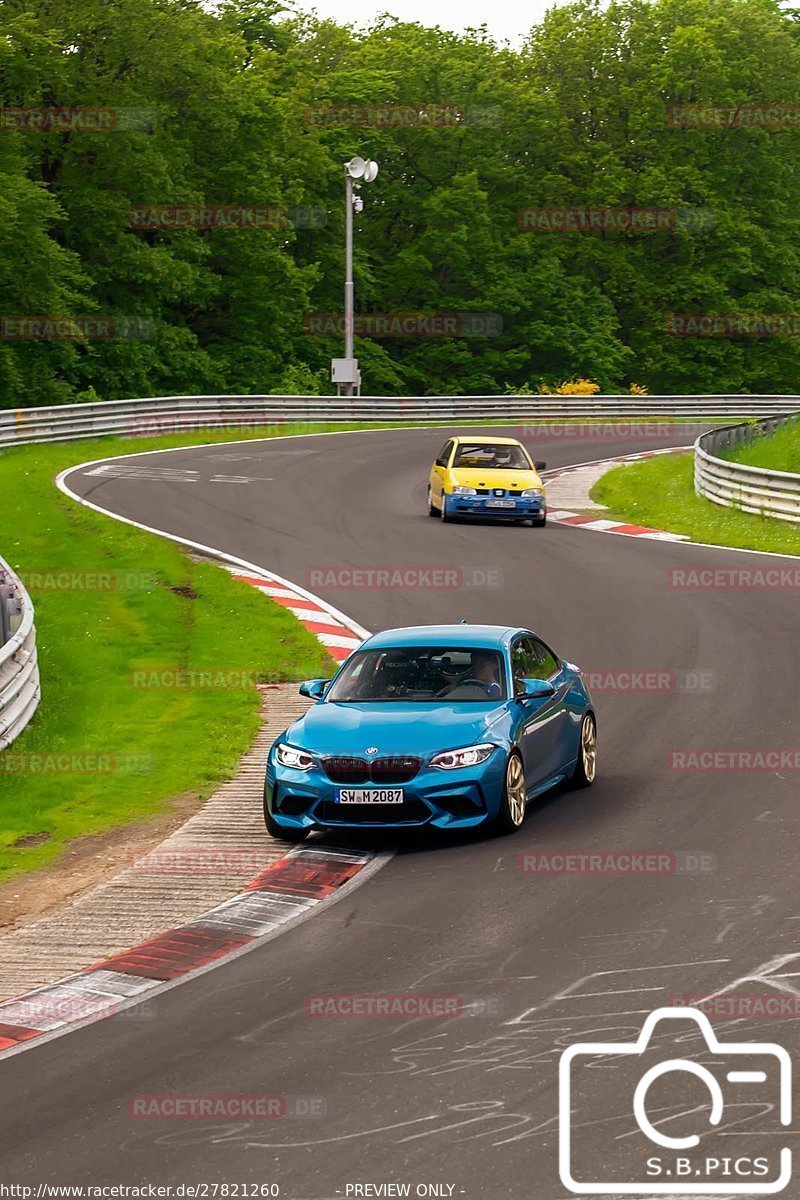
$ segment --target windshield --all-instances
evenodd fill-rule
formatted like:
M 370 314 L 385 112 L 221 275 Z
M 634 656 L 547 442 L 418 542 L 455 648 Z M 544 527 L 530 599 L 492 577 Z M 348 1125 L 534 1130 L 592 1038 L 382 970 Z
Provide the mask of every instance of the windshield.
M 480 648 L 401 647 L 355 652 L 348 660 L 326 697 L 327 701 L 348 702 L 428 702 L 442 699 L 448 702 L 485 703 L 507 698 L 505 675 L 501 653 Z
M 531 470 L 532 466 L 521 446 L 514 445 L 482 443 L 474 444 L 463 443 L 459 445 L 453 464 L 454 467 L 523 470 Z

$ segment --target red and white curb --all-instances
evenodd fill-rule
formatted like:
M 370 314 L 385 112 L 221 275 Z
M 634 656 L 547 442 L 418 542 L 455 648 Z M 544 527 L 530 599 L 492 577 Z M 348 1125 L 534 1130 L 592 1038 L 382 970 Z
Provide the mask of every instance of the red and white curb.
M 358 853 L 319 846 L 296 848 L 257 876 L 243 892 L 194 919 L 63 980 L 0 1003 L 0 1059 L 95 1021 L 108 1019 L 186 980 L 249 950 L 283 930 L 288 925 L 304 919 L 322 905 L 332 903 L 387 862 L 389 854 Z
M 548 510 L 548 520 L 558 524 L 583 528 L 595 531 L 662 541 L 683 542 L 689 540 L 686 536 L 637 525 L 557 508 Z M 544 480 L 548 486 L 557 480 L 578 474 L 592 467 L 607 466 L 610 470 L 612 466 L 646 459 L 667 454 L 684 453 L 690 448 L 682 446 L 648 451 L 575 465 L 547 473 Z M 591 482 L 595 482 L 594 475 Z
M 290 610 L 298 619 L 323 644 L 335 661 L 344 661 L 362 642 L 368 633 L 343 614 L 309 593 L 286 580 L 281 580 L 265 571 L 255 574 L 242 572 L 239 568 L 222 564 L 237 580 L 255 587 L 271 599 Z

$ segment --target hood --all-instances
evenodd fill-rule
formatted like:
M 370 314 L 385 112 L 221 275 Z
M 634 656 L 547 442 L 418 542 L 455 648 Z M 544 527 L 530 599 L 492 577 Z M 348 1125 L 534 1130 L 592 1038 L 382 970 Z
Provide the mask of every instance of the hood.
M 352 703 L 322 702 L 313 706 L 286 731 L 286 740 L 313 753 L 363 757 L 367 747 L 377 747 L 377 757 L 409 754 L 423 757 L 441 751 L 492 739 L 489 732 L 506 710 L 508 702 L 471 703 L 447 705 L 439 701 L 433 703 Z
M 466 468 L 452 468 L 449 472 L 450 483 L 473 487 L 501 488 L 511 490 L 544 487 L 537 472 L 533 470 L 521 470 Z

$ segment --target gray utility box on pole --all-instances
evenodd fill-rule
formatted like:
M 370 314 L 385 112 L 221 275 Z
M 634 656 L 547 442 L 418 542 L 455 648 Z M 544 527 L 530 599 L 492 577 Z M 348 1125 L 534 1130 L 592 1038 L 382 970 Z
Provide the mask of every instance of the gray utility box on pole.
M 360 391 L 361 377 L 357 358 L 336 358 L 331 360 L 331 376 L 332 382 L 338 385 L 350 385 Z

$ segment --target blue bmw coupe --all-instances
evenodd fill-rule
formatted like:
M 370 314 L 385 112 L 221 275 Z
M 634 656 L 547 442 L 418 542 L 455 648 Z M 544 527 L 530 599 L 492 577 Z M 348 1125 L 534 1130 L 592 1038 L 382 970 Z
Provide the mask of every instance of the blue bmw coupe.
M 271 747 L 266 770 L 264 812 L 268 833 L 283 841 L 300 842 L 313 830 L 331 827 L 369 827 L 432 826 L 449 829 L 487 824 L 508 833 L 523 825 L 527 801 L 564 780 L 582 788 L 592 784 L 596 771 L 596 720 L 591 699 L 579 668 L 559 658 L 538 636 L 526 629 L 461 624 L 388 630 L 368 638 L 343 664 L 332 680 L 314 679 L 301 684 L 300 693 L 316 701 Z
M 501 625 L 422 625 L 377 633 L 346 659 L 333 679 L 308 679 L 299 689 L 316 703 L 273 743 L 266 766 L 264 817 L 269 834 L 284 841 L 303 841 L 313 828 L 431 826 L 446 829 L 492 824 L 499 832 L 510 833 L 522 826 L 527 801 L 563 781 L 586 788 L 596 779 L 597 729 L 593 704 L 580 669 L 561 658 L 531 631 Z

